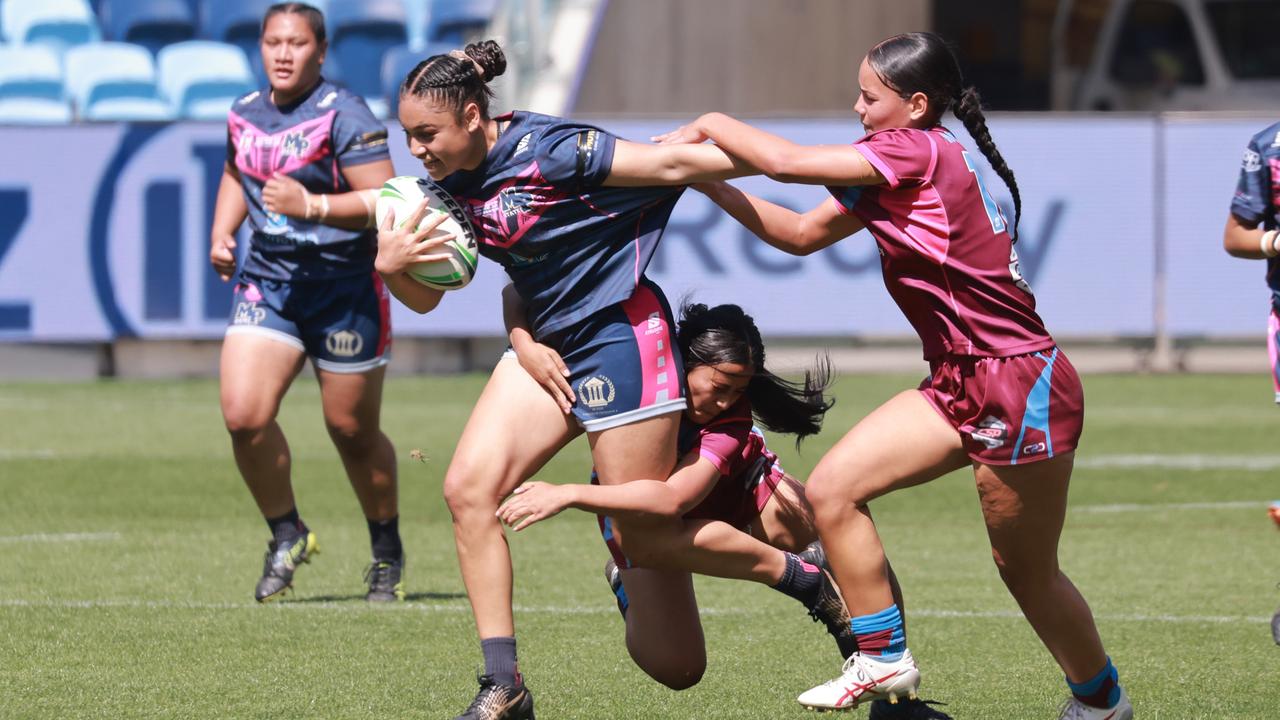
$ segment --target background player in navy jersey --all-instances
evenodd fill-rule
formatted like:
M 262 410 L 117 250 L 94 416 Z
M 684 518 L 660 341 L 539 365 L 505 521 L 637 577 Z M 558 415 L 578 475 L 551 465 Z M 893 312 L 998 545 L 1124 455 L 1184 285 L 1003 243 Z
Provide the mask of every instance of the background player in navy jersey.
M 1280 121 L 1266 128 L 1252 137 L 1245 149 L 1240 175 L 1227 218 L 1223 241 L 1225 250 L 1233 256 L 1248 259 L 1265 259 L 1267 263 L 1266 279 L 1272 295 L 1268 326 L 1267 341 L 1276 403 L 1280 403 Z M 1272 619 L 1271 627 L 1274 640 L 1280 645 L 1280 608 Z M 1280 502 L 1270 509 L 1271 516 L 1280 522 Z
M 803 437 L 816 433 L 830 404 L 823 395 L 829 383 L 826 368 L 807 374 L 803 383 L 788 382 L 766 370 L 764 345 L 753 319 L 737 305 L 707 306 L 695 303 L 682 309 L 677 338 L 685 366 L 689 402 L 680 423 L 677 467 L 665 482 L 640 480 L 619 485 L 526 483 L 499 509 L 499 517 L 518 531 L 570 507 L 598 513 L 611 556 L 605 571 L 627 621 L 626 641 L 632 657 L 650 676 L 678 690 L 699 682 L 707 663 L 699 616 L 683 617 L 691 608 L 681 603 L 659 609 L 667 622 L 655 628 L 633 623 L 622 568 L 644 568 L 747 580 L 769 585 L 803 602 L 815 620 L 823 620 L 836 639 L 843 660 L 857 650 L 844 606 L 825 573 L 816 571 L 827 564 L 801 483 L 785 473 L 752 420 L 757 419 L 768 429 Z M 511 339 L 522 365 L 567 409 L 574 395 L 558 370 L 563 366 L 555 352 L 516 328 Z M 624 554 L 611 537 L 612 518 L 637 517 L 681 518 L 666 534 L 650 533 L 641 554 Z M 880 699 L 872 705 L 872 720 L 948 718 L 917 699 L 892 705 Z M 901 603 L 896 580 L 889 570 L 896 602 Z
M 459 53 L 429 57 L 410 72 L 402 84 L 399 114 L 411 153 L 468 211 L 481 239 L 480 252 L 504 266 L 527 311 L 533 337 L 563 356 L 578 401 L 567 416 L 512 356 L 499 361 L 466 426 L 446 474 L 444 494 L 452 515 L 460 566 L 477 624 L 486 666 L 478 695 L 462 718 L 530 718 L 534 702 L 516 668 L 510 556 L 496 512 L 499 502 L 571 440 L 586 431 L 601 484 L 610 485 L 642 478 L 666 478 L 676 463 L 676 431 L 685 405 L 682 366 L 674 340 L 670 310 L 659 289 L 643 273 L 685 183 L 737 176 L 747 169 L 712 146 L 661 147 L 624 142 L 595 127 L 525 112 L 490 118 L 488 81 L 505 70 L 506 61 L 497 44 L 486 40 Z M 404 276 L 404 268 L 439 249 L 427 231 L 392 230 L 393 218 L 387 218 L 379 235 L 378 269 L 395 295 L 419 313 L 434 309 L 443 295 Z M 637 609 L 653 606 L 639 598 L 648 594 L 695 608 L 688 574 L 650 572 L 627 588 Z M 614 528 L 624 549 L 637 540 L 626 521 Z
M 375 252 L 371 192 L 393 175 L 384 125 L 372 115 L 362 100 L 320 76 L 326 48 L 323 16 L 313 6 L 285 2 L 268 8 L 262 24 L 261 51 L 270 87 L 239 98 L 229 113 L 228 157 L 217 198 L 212 233 L 211 263 L 224 280 L 235 277 L 234 302 L 220 360 L 221 407 L 239 469 L 273 534 L 255 595 L 260 602 L 278 597 L 290 588 L 296 567 L 317 551 L 316 538 L 299 516 L 291 484 L 290 450 L 276 417 L 282 399 L 307 357 L 311 358 L 320 385 L 325 422 L 367 519 L 374 558 L 366 574 L 369 601 L 402 599 L 403 554 L 399 533 L 394 448 L 379 427 L 382 386 L 390 345 L 389 297 L 373 266 Z M 253 234 L 242 267 L 237 268 L 235 234 L 247 216 Z
M 999 574 L 1030 623 L 1065 673 L 1071 694 L 1061 710 L 1061 718 L 1124 720 L 1134 713 L 1099 638 L 1089 606 L 1059 567 L 1057 555 L 1075 449 L 1083 422 L 1083 391 L 1077 375 L 1036 314 L 1033 294 L 1019 273 L 1009 224 L 982 185 L 972 158 L 940 122 L 944 111 L 952 109 L 1011 192 L 1019 215 L 1020 198 L 1014 177 L 988 133 L 976 89 L 964 86 L 956 59 L 940 36 L 914 32 L 887 39 L 871 49 L 857 73 L 861 92 L 854 108 L 869 134 L 850 146 L 799 146 L 719 114 L 708 115 L 659 139 L 664 142 L 701 142 L 707 139 L 778 180 L 829 186 L 833 198 L 806 213 L 797 213 L 719 183 L 705 188 L 712 199 L 763 240 L 792 254 L 809 254 L 867 227 L 878 244 L 887 288 L 920 336 L 932 373 L 919 388 L 897 395 L 858 423 L 818 464 L 806 487 L 821 537 L 851 615 L 860 650 L 846 662 L 841 676 L 802 694 L 799 702 L 814 708 L 848 708 L 865 699 L 914 693 L 920 681 L 889 589 L 884 552 L 866 503 L 892 490 L 919 484 L 971 465 Z

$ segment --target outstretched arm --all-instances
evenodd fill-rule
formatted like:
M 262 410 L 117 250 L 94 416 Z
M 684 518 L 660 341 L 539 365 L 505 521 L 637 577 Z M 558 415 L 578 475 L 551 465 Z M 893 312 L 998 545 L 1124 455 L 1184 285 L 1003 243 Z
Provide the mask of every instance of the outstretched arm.
M 773 179 L 781 182 L 826 185 L 871 185 L 885 183 L 885 178 L 852 145 L 826 145 L 812 146 L 800 145 L 749 125 L 722 113 L 710 113 L 679 129 L 653 139 L 661 144 L 700 143 L 708 139 L 732 155 Z
M 610 173 L 603 184 L 607 186 L 658 186 L 679 185 L 720 180 L 760 173 L 748 163 L 727 153 L 723 149 L 710 145 L 676 144 L 650 145 L 617 140 L 615 146 Z
M 497 517 L 518 531 L 538 521 L 552 517 L 568 507 L 620 518 L 640 520 L 679 517 L 695 507 L 710 491 L 721 475 L 711 461 L 691 453 L 681 463 L 667 481 L 635 480 L 616 485 L 569 484 L 557 485 L 540 482 L 529 482 L 519 487 L 498 511 Z
M 1233 213 L 1229 213 L 1224 233 L 1223 243 L 1225 251 L 1235 257 L 1247 259 L 1263 259 L 1277 256 L 1280 252 L 1280 241 L 1275 230 L 1265 232 L 1257 225 L 1250 226 Z
M 695 186 L 746 228 L 770 245 L 793 255 L 807 255 L 822 249 L 865 227 L 857 216 L 840 213 L 834 200 L 829 200 L 803 214 L 754 196 L 726 183 L 714 183 Z

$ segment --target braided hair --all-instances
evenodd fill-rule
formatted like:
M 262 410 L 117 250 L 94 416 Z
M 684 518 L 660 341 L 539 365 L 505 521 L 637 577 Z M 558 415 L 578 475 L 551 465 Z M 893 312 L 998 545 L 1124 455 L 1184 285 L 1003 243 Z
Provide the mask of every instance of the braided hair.
M 757 421 L 770 431 L 797 435 L 797 444 L 805 437 L 819 433 L 825 412 L 834 404 L 824 395 L 831 382 L 830 362 L 821 362 L 813 371 L 806 371 L 803 382 L 788 381 L 773 374 L 765 368 L 765 351 L 760 333 L 752 317 L 737 305 L 727 304 L 710 307 L 704 304 L 684 304 L 677 330 L 677 341 L 683 357 L 685 373 L 700 366 L 728 363 L 739 364 L 752 369 L 752 376 L 745 393 Z
M 467 104 L 475 102 L 483 119 L 489 120 L 489 101 L 495 95 L 487 83 L 506 71 L 507 61 L 501 48 L 495 41 L 486 40 L 466 45 L 465 50 L 432 56 L 419 63 L 408 73 L 400 87 L 400 98 L 415 97 L 427 98 L 452 110 L 459 121 Z
M 868 64 L 882 81 L 906 100 L 918 91 L 927 97 L 931 123 L 939 122 L 943 113 L 949 109 L 963 124 L 990 165 L 1009 188 L 1014 202 L 1015 216 L 1011 237 L 1016 242 L 1021 210 L 1020 193 L 1013 173 L 996 147 L 986 124 L 978 91 L 974 86 L 964 86 L 958 61 L 951 49 L 941 37 L 933 33 L 914 32 L 891 37 L 877 44 L 868 54 Z

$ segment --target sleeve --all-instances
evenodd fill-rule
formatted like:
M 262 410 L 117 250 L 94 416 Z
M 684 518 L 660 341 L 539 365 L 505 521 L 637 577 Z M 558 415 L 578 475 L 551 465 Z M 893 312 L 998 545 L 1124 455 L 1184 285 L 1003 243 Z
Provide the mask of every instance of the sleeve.
M 540 173 L 550 183 L 579 193 L 601 186 L 611 172 L 616 137 L 598 128 L 570 123 L 561 123 L 545 128 L 535 144 L 534 150 Z
M 912 129 L 892 129 L 873 133 L 853 143 L 853 147 L 885 178 L 887 186 L 892 189 L 917 184 L 929 177 L 936 159 L 936 148 L 927 133 Z M 827 186 L 841 214 L 851 214 L 863 191 L 861 187 Z
M 732 476 L 748 443 L 752 425 L 751 418 L 732 417 L 727 419 L 713 421 L 699 432 L 698 445 L 690 451 L 696 450 L 700 456 L 710 461 L 722 475 Z
M 334 151 L 341 166 L 353 166 L 390 158 L 388 144 L 388 132 L 386 126 L 372 114 L 365 103 L 358 97 L 352 96 L 347 99 L 334 121 L 333 137 Z
M 1268 216 L 1268 189 L 1271 183 L 1269 169 L 1262 159 L 1257 136 L 1250 141 L 1244 152 L 1238 181 L 1231 205 L 1231 212 L 1246 223 L 1256 225 Z

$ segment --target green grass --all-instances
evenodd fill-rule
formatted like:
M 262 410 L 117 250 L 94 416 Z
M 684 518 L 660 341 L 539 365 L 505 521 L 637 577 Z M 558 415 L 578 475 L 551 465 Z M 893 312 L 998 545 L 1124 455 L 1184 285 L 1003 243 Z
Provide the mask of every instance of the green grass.
M 367 607 L 360 578 L 368 553 L 365 525 L 323 428 L 315 384 L 304 376 L 287 399 L 280 419 L 292 443 L 299 508 L 320 537 L 324 554 L 300 571 L 293 601 L 261 608 L 251 600 L 267 532 L 234 468 L 211 382 L 0 385 L 0 718 L 380 717 L 449 718 L 469 703 L 480 658 L 440 492 L 445 466 L 483 377 L 396 379 L 388 384 L 384 423 L 401 459 L 402 525 L 408 553 L 410 602 L 398 607 Z M 1280 654 L 1265 625 L 1280 598 L 1280 536 L 1265 517 L 1265 502 L 1280 495 L 1275 462 L 1264 469 L 1105 466 L 1115 456 L 1249 456 L 1276 461 L 1277 410 L 1264 377 L 1087 377 L 1088 415 L 1061 553 L 1063 564 L 1088 599 L 1141 719 L 1276 718 Z M 794 602 L 765 588 L 701 577 L 697 584 L 709 654 L 709 671 L 699 686 L 677 694 L 655 684 L 632 665 L 622 644 L 622 625 L 598 570 L 606 557 L 591 516 L 570 512 L 512 538 L 521 662 L 543 718 L 804 718 L 794 696 L 838 670 L 831 642 Z M 1021 617 L 993 571 L 970 475 L 959 473 L 876 502 L 876 517 L 908 600 L 912 649 L 924 673 L 924 695 L 946 701 L 955 718 L 1049 719 L 1065 693 L 1060 673 Z M 775 443 L 788 469 L 802 477 L 843 430 L 914 377 L 843 377 L 826 431 L 797 454 L 787 442 Z M 583 480 L 590 464 L 584 441 L 578 440 L 540 475 L 552 481 Z M 64 533 L 102 534 L 78 541 L 48 537 Z M 415 447 L 428 455 L 426 464 L 408 458 Z

